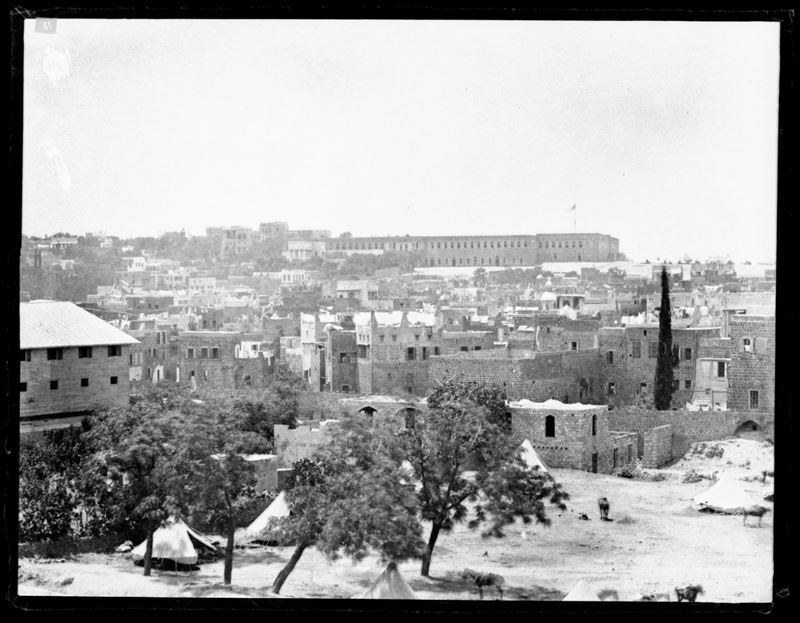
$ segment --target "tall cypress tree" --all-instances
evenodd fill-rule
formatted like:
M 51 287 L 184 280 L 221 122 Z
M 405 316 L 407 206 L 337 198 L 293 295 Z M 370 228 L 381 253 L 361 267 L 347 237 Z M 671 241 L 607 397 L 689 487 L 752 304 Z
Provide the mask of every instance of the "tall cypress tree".
M 661 303 L 659 317 L 659 327 L 658 352 L 655 379 L 654 401 L 656 410 L 666 410 L 670 409 L 673 390 L 673 352 L 671 326 L 671 311 L 669 293 L 669 278 L 665 267 L 663 267 L 661 277 Z

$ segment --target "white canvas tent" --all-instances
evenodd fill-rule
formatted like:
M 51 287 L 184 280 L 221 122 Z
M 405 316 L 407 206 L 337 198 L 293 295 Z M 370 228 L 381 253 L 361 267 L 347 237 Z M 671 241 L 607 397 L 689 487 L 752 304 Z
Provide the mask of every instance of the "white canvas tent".
M 390 562 L 387 567 L 379 577 L 374 581 L 372 585 L 359 595 L 354 598 L 358 599 L 418 599 L 413 590 L 402 576 L 397 568 L 396 563 Z
M 208 538 L 187 526 L 182 520 L 171 517 L 153 533 L 152 559 L 168 560 L 185 565 L 195 565 L 198 560 L 198 548 L 203 548 L 216 552 L 216 547 Z M 131 551 L 134 562 L 142 561 L 146 551 L 147 541 L 146 539 Z
M 581 579 L 564 598 L 563 601 L 601 601 L 597 595 L 589 586 L 585 580 Z
M 244 531 L 241 536 L 243 539 L 256 539 L 263 535 L 266 528 L 268 528 L 271 518 L 277 518 L 288 517 L 290 512 L 285 499 L 285 494 L 282 490 L 273 501 Z
M 539 470 L 548 474 L 549 471 L 547 467 L 536 452 L 531 443 L 527 438 L 521 443 L 520 451 L 523 459 L 527 465 L 531 468 L 538 466 Z
M 706 509 L 721 513 L 733 514 L 742 512 L 744 508 L 752 506 L 757 503 L 749 494 L 745 492 L 737 481 L 731 475 L 723 475 L 712 487 L 692 499 L 692 506 L 699 510 Z

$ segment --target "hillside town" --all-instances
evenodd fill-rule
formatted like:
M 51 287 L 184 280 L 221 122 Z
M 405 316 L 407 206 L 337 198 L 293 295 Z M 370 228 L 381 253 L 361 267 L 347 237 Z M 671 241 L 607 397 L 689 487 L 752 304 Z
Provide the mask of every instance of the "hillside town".
M 273 222 L 252 230 L 242 227 L 208 228 L 206 236 L 190 237 L 182 232 L 125 240 L 96 233 L 22 239 L 20 325 L 20 429 L 24 439 L 40 439 L 55 432 L 90 426 L 97 413 L 119 411 L 158 387 L 172 387 L 200 403 L 225 395 L 258 404 L 280 379 L 292 378 L 293 418 L 275 419 L 266 441 L 245 455 L 265 512 L 238 522 L 236 546 L 262 541 L 276 504 L 288 514 L 283 492 L 293 485 L 297 466 L 329 447 L 341 422 L 353 417 L 402 418 L 408 425 L 442 406 L 428 399 L 443 387 L 488 387 L 500 390 L 513 443 L 527 449 L 528 463 L 554 473 L 618 476 L 634 473 L 645 479 L 697 452 L 697 445 L 729 439 L 757 445 L 772 442 L 775 410 L 775 265 L 738 265 L 721 259 L 629 262 L 621 252 L 619 239 L 603 234 L 355 238 L 322 230 L 291 230 L 286 222 Z M 657 408 L 655 395 L 664 287 L 668 290 L 672 369 L 669 408 Z M 381 576 L 384 589 L 413 591 L 394 566 Z M 414 468 L 405 460 L 407 478 L 414 482 Z M 768 460 L 761 471 L 772 473 Z
M 791 604 L 787 510 L 775 504 L 775 482 L 789 482 L 789 466 L 775 459 L 791 417 L 792 388 L 777 369 L 777 232 L 792 230 L 784 164 L 791 147 L 791 56 L 794 13 L 787 10 L 734 11 L 546 12 L 521 8 L 316 10 L 313 17 L 289 8 L 67 9 L 55 7 L 12 10 L 12 175 L 21 211 L 19 250 L 19 368 L 11 355 L 7 386 L 9 561 L 7 604 L 21 612 L 102 609 L 236 610 L 362 612 L 593 611 L 611 615 L 660 611 L 775 614 Z

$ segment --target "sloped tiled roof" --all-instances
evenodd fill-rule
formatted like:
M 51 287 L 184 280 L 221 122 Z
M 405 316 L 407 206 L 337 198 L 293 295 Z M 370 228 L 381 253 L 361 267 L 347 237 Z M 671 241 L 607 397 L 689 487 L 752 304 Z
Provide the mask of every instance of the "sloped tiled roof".
M 29 349 L 88 346 L 135 344 L 139 341 L 100 318 L 70 302 L 41 300 L 20 304 L 20 349 Z

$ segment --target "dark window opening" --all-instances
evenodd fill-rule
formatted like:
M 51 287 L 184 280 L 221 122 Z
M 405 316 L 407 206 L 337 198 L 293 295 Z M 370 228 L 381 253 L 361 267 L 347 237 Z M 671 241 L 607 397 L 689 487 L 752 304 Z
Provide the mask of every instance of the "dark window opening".
M 31 361 L 31 354 L 30 350 L 20 350 L 20 361 L 24 361 L 29 362 Z
M 121 356 L 121 346 L 119 345 L 110 345 L 112 346 L 108 346 L 108 357 Z
M 87 378 L 81 378 L 80 382 L 80 386 L 83 387 L 88 387 L 89 385 L 89 379 Z
M 47 351 L 47 360 L 59 360 L 63 359 L 63 348 L 48 348 Z
M 749 409 L 755 409 L 759 408 L 759 392 L 756 390 L 750 390 L 749 395 Z
M 92 347 L 79 347 L 78 350 L 78 357 L 81 358 L 92 358 Z
M 51 390 L 57 390 L 58 388 L 58 380 L 51 380 L 49 384 Z
M 411 347 L 409 347 L 408 349 L 407 347 L 406 360 L 408 361 L 412 361 L 416 359 L 416 353 L 415 348 Z
M 597 417 L 596 415 L 592 415 L 592 436 L 596 436 L 596 431 Z
M 545 419 L 545 437 L 555 437 L 555 417 L 551 415 L 547 415 Z
M 116 376 L 111 376 L 110 379 L 110 384 L 114 385 L 118 384 L 118 377 Z
M 612 364 L 613 364 L 614 360 L 614 355 L 613 351 L 608 351 L 607 354 L 607 363 Z

